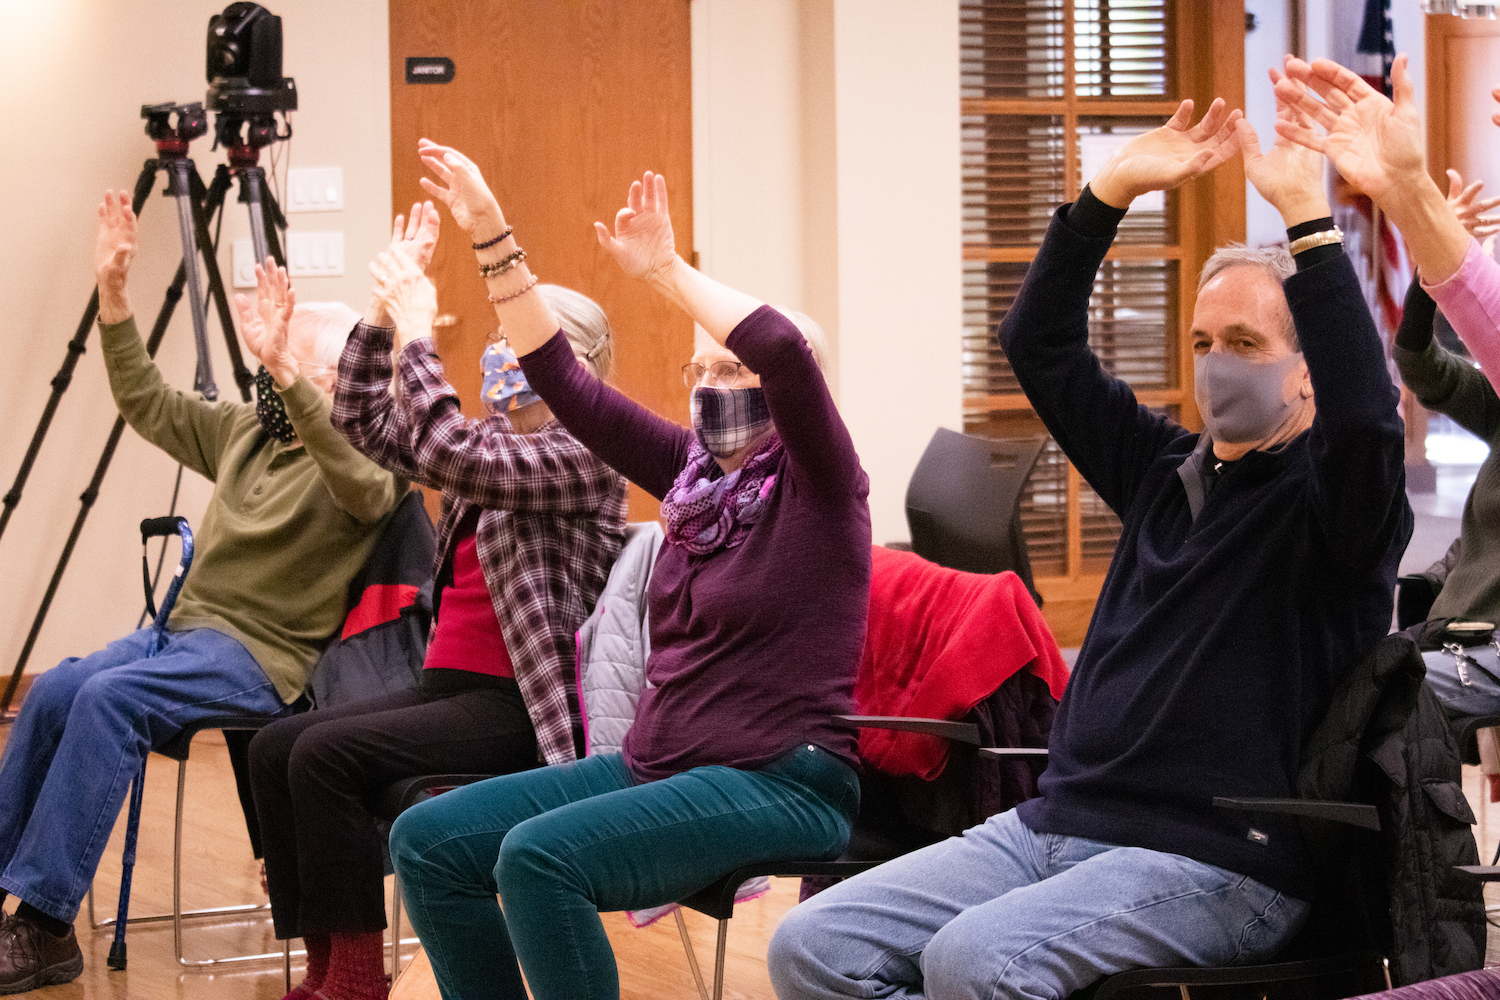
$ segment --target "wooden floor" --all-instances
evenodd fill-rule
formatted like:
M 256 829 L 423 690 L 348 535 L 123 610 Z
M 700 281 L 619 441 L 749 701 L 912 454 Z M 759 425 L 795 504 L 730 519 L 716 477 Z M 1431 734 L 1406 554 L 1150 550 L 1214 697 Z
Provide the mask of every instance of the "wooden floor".
M 172 922 L 128 928 L 128 969 L 114 972 L 105 965 L 113 930 L 90 930 L 86 904 L 75 925 L 87 967 L 75 983 L 30 993 L 45 1000 L 195 998 L 274 1000 L 283 996 L 281 961 L 263 962 L 197 970 L 181 969 L 174 960 Z M 216 734 L 205 734 L 197 739 L 187 771 L 183 872 L 184 909 L 264 902 L 257 863 L 253 860 L 224 744 Z M 622 1000 L 695 1000 L 697 994 L 674 922 L 669 918 L 643 930 L 631 927 L 620 913 L 603 916 L 619 964 Z M 177 766 L 174 761 L 154 755 L 149 766 L 131 901 L 132 915 L 171 912 L 171 856 Z M 780 917 L 796 902 L 797 882 L 776 879 L 771 894 L 737 908 L 730 930 L 725 992 L 727 998 L 769 1000 L 774 997 L 765 968 L 766 945 Z M 267 919 L 188 922 L 183 935 L 187 959 L 281 951 Z M 114 916 L 123 843 L 123 815 L 103 858 L 96 881 L 99 917 Z M 685 915 L 705 977 L 711 977 L 716 924 L 691 911 Z M 0 725 L 0 747 L 10 729 Z M 295 959 L 293 983 L 301 979 Z M 409 944 L 403 954 L 408 958 L 416 947 Z
M 283 995 L 281 961 L 187 970 L 175 964 L 171 923 L 130 927 L 128 970 L 112 971 L 105 965 L 112 933 L 91 930 L 86 907 L 75 924 L 87 967 L 75 983 L 34 992 L 45 1000 L 190 998 L 203 997 L 275 1000 Z M 252 858 L 223 741 L 212 733 L 196 741 L 187 778 L 183 893 L 185 908 L 264 902 L 256 863 Z M 692 1000 L 698 996 L 672 919 L 641 930 L 630 927 L 621 913 L 603 917 L 618 960 L 623 1000 Z M 133 915 L 171 911 L 171 853 L 176 764 L 154 756 L 148 774 L 132 900 Z M 766 945 L 779 919 L 796 901 L 797 883 L 792 880 L 776 880 L 770 895 L 739 907 L 730 928 L 725 997 L 770 1000 L 774 997 L 765 968 Z M 246 953 L 280 952 L 266 919 L 187 923 L 183 943 L 189 960 Z M 1500 836 L 1500 805 L 1483 803 L 1479 770 L 1465 767 L 1465 789 L 1481 821 L 1475 830 L 1484 862 L 1493 858 Z M 112 916 L 117 895 L 124 822 L 118 823 L 97 875 L 99 917 Z M 688 924 L 705 976 L 711 976 L 715 924 L 703 915 L 687 913 Z M 1488 964 L 1500 964 L 1500 934 L 1492 926 Z M 0 726 L 0 748 L 9 729 Z M 294 982 L 301 978 L 294 960 Z M 1491 901 L 1500 902 L 1492 886 Z

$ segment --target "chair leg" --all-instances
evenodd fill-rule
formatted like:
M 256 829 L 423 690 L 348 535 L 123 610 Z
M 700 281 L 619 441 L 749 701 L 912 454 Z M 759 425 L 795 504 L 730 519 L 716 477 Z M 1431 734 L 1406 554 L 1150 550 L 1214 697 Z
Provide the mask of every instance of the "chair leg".
M 291 978 L 291 956 L 290 939 L 283 939 L 283 947 L 282 952 L 284 979 L 284 992 L 289 995 L 292 989 Z
M 173 858 L 173 921 L 175 957 L 179 965 L 187 966 L 191 964 L 184 959 L 182 941 L 181 870 L 182 835 L 185 792 L 185 779 L 187 762 L 184 758 L 179 763 L 176 794 Z
M 400 968 L 400 956 L 402 921 L 402 908 L 403 904 L 401 883 L 398 874 L 393 881 L 392 918 L 391 951 L 391 969 L 390 974 L 392 983 L 394 983 Z
M 709 1000 L 709 995 L 705 986 L 692 944 L 683 918 L 681 906 L 673 910 L 674 916 L 684 947 L 690 969 L 700 996 L 701 1000 Z
M 726 953 L 727 935 L 729 920 L 725 918 L 718 921 L 718 931 L 716 953 L 715 976 L 713 1000 L 722 1000 L 723 994 L 723 982 Z

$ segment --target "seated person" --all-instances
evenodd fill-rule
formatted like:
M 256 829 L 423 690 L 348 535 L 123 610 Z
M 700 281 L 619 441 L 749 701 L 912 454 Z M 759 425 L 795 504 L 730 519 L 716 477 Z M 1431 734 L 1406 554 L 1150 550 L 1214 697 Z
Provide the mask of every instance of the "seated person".
M 1292 797 L 1303 738 L 1320 719 L 1339 677 L 1389 629 L 1396 567 L 1413 525 L 1404 492 L 1403 432 L 1381 345 L 1355 274 L 1332 230 L 1317 157 L 1283 139 L 1263 156 L 1251 127 L 1217 100 L 1195 128 L 1186 101 L 1165 126 L 1134 138 L 1103 165 L 1076 203 L 1060 208 L 997 335 L 1028 397 L 1069 459 L 1124 523 L 1087 635 L 1054 722 L 1039 796 L 955 837 L 846 880 L 790 911 L 772 939 L 768 967 L 781 1000 L 888 996 L 1065 998 L 1111 973 L 1138 967 L 1236 964 L 1268 959 L 1298 931 L 1308 909 L 1310 866 L 1296 823 L 1216 812 L 1213 795 Z M 1207 429 L 1197 434 L 1138 402 L 1127 384 L 1105 372 L 1088 347 L 1090 296 L 1095 275 L 1133 198 L 1202 175 L 1232 155 L 1237 132 L 1249 179 L 1284 218 L 1293 252 L 1226 247 L 1204 264 L 1193 316 L 1195 397 Z
M 343 623 L 347 589 L 407 484 L 358 453 L 328 421 L 334 368 L 356 314 L 345 306 L 297 309 L 289 287 L 273 301 L 262 271 L 257 314 L 239 297 L 245 345 L 264 363 L 257 378 L 258 403 L 211 402 L 167 387 L 139 338 L 125 287 L 135 249 L 136 221 L 126 194 L 105 192 L 96 251 L 101 341 L 111 387 L 119 411 L 140 435 L 215 484 L 197 534 L 197 556 L 167 624 L 165 643 L 148 659 L 157 632 L 142 629 L 84 658 L 70 658 L 37 677 L 9 734 L 0 764 L 0 899 L 11 893 L 21 900 L 15 914 L 0 925 L 0 993 L 16 993 L 77 978 L 84 963 L 70 924 L 88 888 L 131 781 L 139 774 L 144 757 L 196 719 L 225 714 L 277 715 L 302 693 L 322 648 Z M 286 330 L 278 345 L 270 344 L 271 328 Z
M 622 752 L 497 778 L 451 791 L 408 810 L 392 828 L 391 851 L 410 910 L 444 997 L 502 998 L 552 1000 L 619 996 L 618 973 L 598 911 L 642 909 L 674 901 L 742 865 L 779 859 L 835 857 L 846 844 L 858 803 L 855 732 L 833 717 L 850 710 L 868 603 L 871 557 L 868 483 L 807 339 L 785 315 L 692 269 L 675 252 L 664 180 L 651 174 L 633 186 L 611 234 L 601 225 L 600 238 L 629 276 L 645 279 L 695 319 L 713 340 L 682 369 L 692 392 L 693 430 L 670 423 L 596 380 L 581 366 L 519 254 L 502 213 L 475 166 L 455 151 L 424 143 L 424 161 L 441 183 L 423 180 L 475 242 L 496 313 L 531 385 L 567 429 L 619 472 L 661 500 L 666 536 L 649 583 L 650 648 L 647 680 Z M 414 319 L 399 303 L 424 294 L 421 270 L 398 251 L 380 257 L 377 277 L 398 331 Z
M 361 452 L 396 474 L 442 492 L 444 508 L 438 535 L 436 621 L 419 688 L 280 720 L 257 734 L 250 745 L 251 777 L 277 938 L 304 937 L 308 953 L 307 977 L 290 997 L 385 997 L 382 844 L 367 802 L 382 788 L 405 776 L 456 773 L 501 774 L 575 760 L 576 700 L 570 697 L 577 631 L 599 596 L 624 537 L 626 482 L 563 428 L 529 387 L 503 339 L 483 352 L 483 398 L 489 417 L 467 420 L 429 340 L 410 336 L 414 326 L 431 329 L 431 315 L 398 334 L 398 390 L 391 393 L 393 329 L 377 298 L 347 344 L 335 393 L 333 423 Z M 607 377 L 613 356 L 607 318 L 594 301 L 549 284 L 538 289 L 557 312 L 574 354 L 594 377 Z M 399 216 L 393 241 L 425 267 L 436 243 L 439 216 L 430 202 L 415 206 L 404 236 Z

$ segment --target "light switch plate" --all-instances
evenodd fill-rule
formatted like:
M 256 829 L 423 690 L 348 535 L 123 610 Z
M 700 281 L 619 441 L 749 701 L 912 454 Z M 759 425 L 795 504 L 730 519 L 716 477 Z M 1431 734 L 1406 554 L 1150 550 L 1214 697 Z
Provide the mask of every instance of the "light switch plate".
M 232 285 L 236 288 L 254 288 L 256 284 L 254 269 L 255 262 L 252 241 L 248 239 L 235 239 L 232 244 Z
M 287 189 L 287 202 L 283 207 L 287 213 L 343 210 L 344 204 L 342 170 L 340 166 L 319 168 L 292 168 L 288 170 Z
M 294 277 L 335 276 L 344 274 L 344 234 L 339 231 L 326 232 L 289 232 L 287 236 L 287 265 L 289 274 Z

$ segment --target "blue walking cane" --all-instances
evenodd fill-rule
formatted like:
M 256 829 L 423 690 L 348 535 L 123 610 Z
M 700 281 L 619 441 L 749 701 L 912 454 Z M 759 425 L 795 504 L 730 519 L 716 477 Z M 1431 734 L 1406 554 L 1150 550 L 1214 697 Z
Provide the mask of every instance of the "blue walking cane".
M 140 525 L 143 543 L 142 563 L 147 612 L 153 619 L 150 629 L 154 633 L 147 649 L 146 658 L 154 657 L 165 643 L 167 621 L 193 559 L 193 537 L 186 518 L 170 516 L 144 519 Z M 126 969 L 126 947 L 125 942 L 131 885 L 136 849 L 148 752 L 142 759 L 140 772 L 133 779 L 122 862 L 122 873 L 115 931 L 107 962 L 110 969 Z M 181 542 L 180 562 L 169 584 L 160 608 L 156 608 L 144 546 L 154 537 L 166 537 L 177 533 Z

